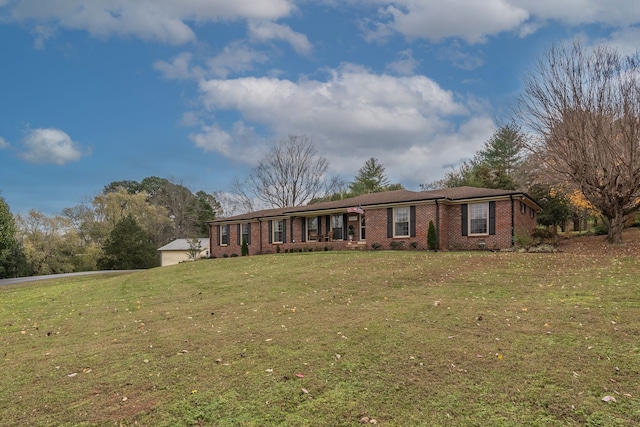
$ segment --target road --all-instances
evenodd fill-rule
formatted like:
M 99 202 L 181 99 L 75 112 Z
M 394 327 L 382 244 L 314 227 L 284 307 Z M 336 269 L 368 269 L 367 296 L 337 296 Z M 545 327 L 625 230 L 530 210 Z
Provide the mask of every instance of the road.
M 138 272 L 143 270 L 108 270 L 106 271 L 96 271 L 80 272 L 60 274 L 46 275 L 25 277 L 6 279 L 0 279 L 0 286 L 14 284 L 26 283 L 36 281 L 46 280 L 59 278 L 81 276 L 85 275 L 106 274 L 118 274 Z

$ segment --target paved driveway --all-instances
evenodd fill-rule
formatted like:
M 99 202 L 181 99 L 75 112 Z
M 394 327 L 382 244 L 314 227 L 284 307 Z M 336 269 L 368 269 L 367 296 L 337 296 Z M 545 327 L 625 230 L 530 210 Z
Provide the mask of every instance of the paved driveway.
M 108 270 L 106 271 L 96 271 L 80 272 L 60 274 L 48 275 L 35 276 L 15 278 L 7 279 L 0 279 L 0 286 L 5 285 L 24 283 L 36 281 L 60 278 L 69 277 L 81 276 L 85 275 L 106 274 L 118 274 L 138 272 L 144 270 Z

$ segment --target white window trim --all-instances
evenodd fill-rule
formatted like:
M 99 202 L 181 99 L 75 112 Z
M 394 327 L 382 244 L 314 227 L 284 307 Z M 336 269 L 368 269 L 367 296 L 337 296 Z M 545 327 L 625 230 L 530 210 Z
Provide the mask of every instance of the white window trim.
M 240 241 L 242 245 L 243 240 L 246 240 L 248 245 L 250 238 L 249 223 L 242 223 L 240 227 L 240 231 L 241 235 L 240 236 Z M 244 234 L 245 229 L 245 227 L 247 232 L 246 235 L 247 237 L 248 238 L 244 239 L 245 233 Z
M 483 203 L 478 203 L 468 204 L 468 210 L 467 214 L 468 220 L 468 236 L 488 236 L 489 234 L 489 205 L 488 201 Z M 472 218 L 472 206 L 478 206 L 481 205 L 485 205 L 486 219 L 485 218 L 486 226 L 486 232 L 482 233 L 473 233 L 471 224 Z
M 341 214 L 333 214 L 331 215 L 330 216 L 330 230 L 334 241 L 341 241 L 345 239 L 343 239 L 344 227 L 345 227 L 343 215 Z M 334 223 L 333 219 L 334 217 L 339 218 L 342 224 L 342 226 L 343 227 L 337 228 L 341 230 L 340 236 L 336 237 L 334 234 Z
M 411 235 L 411 212 L 410 207 L 406 206 L 397 207 L 393 208 L 393 238 L 409 238 Z M 397 218 L 397 209 L 407 209 L 407 235 L 396 235 L 396 224 L 398 223 Z M 406 221 L 401 221 L 404 222 Z
M 230 239 L 230 229 L 229 225 L 220 225 L 220 237 L 219 235 L 220 242 L 220 246 L 228 246 Z M 225 232 L 226 230 L 227 243 L 223 243 L 224 230 Z
M 304 220 L 306 220 L 306 237 L 307 241 L 312 242 L 318 241 L 318 240 L 320 233 L 318 227 L 318 217 L 308 217 Z M 315 227 L 316 234 L 316 238 L 312 240 L 309 236 L 309 233 L 311 229 L 309 227 L 309 221 L 313 219 L 317 220 L 316 221 L 316 229 Z
M 284 229 L 285 225 L 284 224 L 284 220 L 280 219 L 282 220 L 273 220 L 272 223 L 272 243 L 275 244 L 282 244 L 284 239 L 277 240 L 276 237 L 277 230 L 276 229 L 276 224 L 278 223 L 282 224 L 282 230 L 278 232 L 280 232 L 282 237 L 284 236 Z

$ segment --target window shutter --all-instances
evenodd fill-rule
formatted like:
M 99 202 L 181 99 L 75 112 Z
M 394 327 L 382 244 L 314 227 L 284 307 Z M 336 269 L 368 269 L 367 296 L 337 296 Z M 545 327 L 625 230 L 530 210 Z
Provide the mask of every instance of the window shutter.
M 461 224 L 462 236 L 467 236 L 468 234 L 468 205 L 466 204 L 462 204 L 461 207 Z
M 306 242 L 306 232 L 307 218 L 301 218 L 301 240 L 302 242 Z
M 251 223 L 248 223 L 247 226 L 248 235 L 247 236 L 247 243 L 248 245 L 251 244 Z
M 268 222 L 268 243 L 273 243 L 273 222 L 274 221 L 270 220 Z
M 282 226 L 282 235 L 283 233 L 282 240 L 283 238 L 282 242 L 285 243 L 286 243 L 287 239 L 286 227 L 287 225 L 287 220 L 281 220 L 283 221 Z
M 221 244 L 221 226 L 219 225 L 217 225 L 217 246 L 220 246 Z
M 410 236 L 412 237 L 416 237 L 416 207 L 411 205 L 410 210 Z
M 328 215 L 324 218 L 326 218 L 326 233 L 328 236 L 331 230 L 331 219 L 330 215 Z
M 387 237 L 392 239 L 393 235 L 393 209 L 391 208 L 387 208 Z
M 317 221 L 317 233 L 318 235 L 322 235 L 323 234 L 322 229 L 322 217 L 320 216 L 318 216 Z
M 491 201 L 490 203 L 489 201 L 489 234 L 491 235 L 495 235 L 496 233 L 496 223 L 495 219 L 496 213 L 496 203 L 495 201 Z
M 348 221 L 348 216 L 345 212 L 345 214 L 343 214 L 343 228 L 342 226 L 343 231 L 343 235 L 342 239 L 345 240 L 349 239 L 348 238 L 348 225 L 347 227 Z
M 237 224 L 237 244 L 240 245 L 241 245 L 241 224 Z

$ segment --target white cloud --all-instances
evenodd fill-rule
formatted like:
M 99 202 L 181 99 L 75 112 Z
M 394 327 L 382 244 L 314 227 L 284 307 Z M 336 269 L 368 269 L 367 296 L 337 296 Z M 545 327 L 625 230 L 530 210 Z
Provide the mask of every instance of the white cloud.
M 512 0 L 512 3 L 527 10 L 538 19 L 559 21 L 570 25 L 589 24 L 595 23 L 604 24 L 611 26 L 625 26 L 640 22 L 640 7 L 635 1 L 623 0 L 567 0 L 551 2 L 546 2 L 538 0 Z
M 54 36 L 56 32 L 55 28 L 43 25 L 36 25 L 32 31 L 35 36 L 34 44 L 34 48 L 39 50 L 43 49 L 46 41 Z
M 4 138 L 0 137 L 0 149 L 5 149 L 9 147 L 10 145 Z
M 246 72 L 252 69 L 255 63 L 263 63 L 267 62 L 269 58 L 266 54 L 253 50 L 241 43 L 237 42 L 225 47 L 221 53 L 214 57 L 210 58 L 206 61 L 207 69 L 213 76 L 218 77 L 226 78 L 229 74 Z
M 184 80 L 194 78 L 194 73 L 191 67 L 192 53 L 184 52 L 174 57 L 170 62 L 159 60 L 154 63 L 153 67 L 164 75 L 165 78 L 170 79 Z
M 414 70 L 419 65 L 418 61 L 413 58 L 412 52 L 411 48 L 403 51 L 399 52 L 398 59 L 395 61 L 386 65 L 386 69 L 392 72 L 397 74 L 406 76 L 414 74 Z
M 484 42 L 486 36 L 516 28 L 530 17 L 526 9 L 516 6 L 505 0 L 486 0 L 481 2 L 473 0 L 449 0 L 445 2 L 438 0 L 400 0 L 392 3 L 385 1 L 374 1 L 384 4 L 380 11 L 381 18 L 387 27 L 390 27 L 411 39 L 423 38 L 435 41 L 451 37 L 463 38 L 470 43 Z
M 179 0 L 111 0 L 107 1 L 85 0 L 18 0 L 7 5 L 9 19 L 21 22 L 34 22 L 38 24 L 51 24 L 63 28 L 75 30 L 84 30 L 97 37 L 122 36 L 132 36 L 145 40 L 152 40 L 169 44 L 181 44 L 195 40 L 195 35 L 188 22 L 200 23 L 240 19 L 256 19 L 273 20 L 288 16 L 295 7 L 293 0 L 232 0 Z
M 455 162 L 462 157 L 471 157 L 493 131 L 490 112 L 476 111 L 474 102 L 464 102 L 451 92 L 442 89 L 432 80 L 424 76 L 400 77 L 374 74 L 358 66 L 347 64 L 338 69 L 331 70 L 326 81 L 301 79 L 297 82 L 272 78 L 213 79 L 200 82 L 201 99 L 208 112 L 236 111 L 243 119 L 227 132 L 217 124 L 202 126 L 201 131 L 192 135 L 193 142 L 204 149 L 216 151 L 229 157 L 252 163 L 257 157 L 244 154 L 265 148 L 265 140 L 253 143 L 251 137 L 238 142 L 238 128 L 259 127 L 272 135 L 271 143 L 289 134 L 306 134 L 312 137 L 318 146 L 318 150 L 329 158 L 334 169 L 341 173 L 352 173 L 369 157 L 377 157 L 386 166 L 389 176 L 409 180 L 417 184 L 427 179 L 436 179 L 442 176 L 442 164 Z
M 82 155 L 81 149 L 79 144 L 71 140 L 70 136 L 62 130 L 51 128 L 40 128 L 36 129 L 30 129 L 25 136 L 22 143 L 26 150 L 21 153 L 21 157 L 28 162 L 39 163 L 45 163 L 61 165 L 69 162 L 78 160 Z
M 168 62 L 159 60 L 154 63 L 154 68 L 160 72 L 165 78 L 181 80 L 192 79 L 198 80 L 209 77 L 227 78 L 231 74 L 240 74 L 252 70 L 255 64 L 267 62 L 269 58 L 266 54 L 254 50 L 240 42 L 235 42 L 226 46 L 218 55 L 205 59 L 201 59 L 202 65 L 197 65 L 193 54 L 186 52 L 181 53 Z
M 448 38 L 459 38 L 471 43 L 483 43 L 487 37 L 507 31 L 514 31 L 522 37 L 526 36 L 540 29 L 550 20 L 574 26 L 585 24 L 601 24 L 615 28 L 623 28 L 640 23 L 640 7 L 635 1 L 623 0 L 565 0 L 552 2 L 536 0 L 449 0 L 445 2 L 438 0 L 354 0 L 354 2 L 378 7 L 378 20 L 366 19 L 365 39 L 370 41 L 388 37 L 392 32 L 397 32 L 410 39 L 421 38 L 436 41 Z
M 293 47 L 295 51 L 301 54 L 308 54 L 312 51 L 312 46 L 305 35 L 292 30 L 289 26 L 266 21 L 260 22 L 249 22 L 249 32 L 251 37 L 255 40 L 266 42 L 273 40 L 283 40 L 287 42 Z

